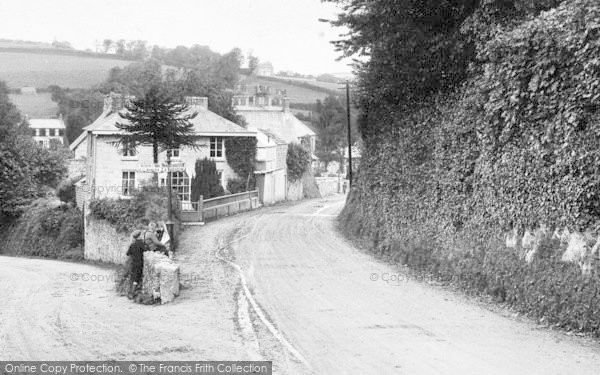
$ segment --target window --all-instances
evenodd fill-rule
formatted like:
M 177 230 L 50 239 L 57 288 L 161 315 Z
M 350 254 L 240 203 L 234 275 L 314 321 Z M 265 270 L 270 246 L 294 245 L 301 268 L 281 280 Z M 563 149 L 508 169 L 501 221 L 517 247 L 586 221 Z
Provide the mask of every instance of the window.
M 122 195 L 127 196 L 128 196 L 132 195 L 133 191 L 135 188 L 135 172 L 129 171 L 124 171 L 122 174 Z
M 44 146 L 44 141 L 40 140 L 39 142 L 38 140 L 38 143 L 40 146 Z
M 171 158 L 179 158 L 180 156 L 180 149 L 178 148 L 173 149 L 169 150 L 171 151 Z
M 64 130 L 63 129 L 59 129 L 59 136 L 64 136 Z
M 132 157 L 136 155 L 136 153 L 134 149 L 130 143 L 128 142 L 123 142 L 122 147 L 123 145 L 122 151 L 122 155 L 125 157 Z
M 224 144 L 223 137 L 211 137 L 210 140 L 210 157 L 217 158 L 222 158 L 224 155 Z
M 171 177 L 171 181 L 172 189 L 177 192 L 179 199 L 183 202 L 190 202 L 190 180 L 186 172 L 172 172 Z
M 31 135 L 33 136 L 37 136 L 38 134 L 38 129 L 31 129 Z

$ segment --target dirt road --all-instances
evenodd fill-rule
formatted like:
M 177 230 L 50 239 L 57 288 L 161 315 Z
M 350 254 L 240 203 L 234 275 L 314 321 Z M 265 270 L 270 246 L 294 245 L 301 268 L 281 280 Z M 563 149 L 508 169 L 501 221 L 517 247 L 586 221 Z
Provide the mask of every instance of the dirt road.
M 504 317 L 451 292 L 416 281 L 410 281 L 396 269 L 376 261 L 356 249 L 337 234 L 334 228 L 334 218 L 343 206 L 343 198 L 307 202 L 287 209 L 270 209 L 249 219 L 238 230 L 230 251 L 235 257 L 235 263 L 242 267 L 249 287 L 258 303 L 281 333 L 306 360 L 317 374 L 596 374 L 600 372 L 600 345 L 586 340 L 573 338 L 561 333 L 548 331 L 531 323 Z
M 177 257 L 187 289 L 173 303 L 160 306 L 139 306 L 114 293 L 111 269 L 91 265 L 47 260 L 0 257 L 0 360 L 99 360 L 103 359 L 218 360 L 273 360 L 276 374 L 597 374 L 600 369 L 600 344 L 588 340 L 569 336 L 492 312 L 479 304 L 449 291 L 412 280 L 394 268 L 377 261 L 345 241 L 334 229 L 334 219 L 344 203 L 342 196 L 263 209 L 185 230 Z
M 220 234 L 219 227 L 214 226 L 202 232 L 202 242 L 193 231 L 184 240 L 184 250 L 179 254 L 183 279 L 188 288 L 171 304 L 148 306 L 134 304 L 126 298 L 118 296 L 114 290 L 114 270 L 106 267 L 41 259 L 29 259 L 0 256 L 0 360 L 188 360 L 257 359 L 256 355 L 247 348 L 234 323 L 235 312 L 234 291 L 238 284 L 237 276 L 212 255 Z

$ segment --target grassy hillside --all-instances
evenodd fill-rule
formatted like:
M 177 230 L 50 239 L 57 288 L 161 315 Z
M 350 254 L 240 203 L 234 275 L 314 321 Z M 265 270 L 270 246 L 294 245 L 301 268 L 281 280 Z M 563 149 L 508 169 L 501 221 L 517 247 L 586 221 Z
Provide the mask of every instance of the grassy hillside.
M 14 103 L 24 116 L 26 114 L 31 118 L 50 118 L 55 117 L 58 111 L 58 105 L 51 100 L 51 93 L 39 93 L 35 95 L 28 95 L 10 94 L 9 97 L 12 103 Z
M 10 88 L 19 88 L 25 86 L 44 88 L 50 85 L 57 85 L 70 88 L 87 88 L 104 80 L 110 69 L 116 66 L 122 67 L 132 63 L 130 61 L 83 56 L 75 56 L 55 54 L 43 54 L 27 52 L 0 51 L 0 80 L 4 80 Z

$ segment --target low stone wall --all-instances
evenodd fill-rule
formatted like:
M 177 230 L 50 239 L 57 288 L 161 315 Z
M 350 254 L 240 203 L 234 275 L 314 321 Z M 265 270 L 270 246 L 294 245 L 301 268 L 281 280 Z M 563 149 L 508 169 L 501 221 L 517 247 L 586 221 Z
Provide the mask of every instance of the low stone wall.
M 294 201 L 300 200 L 303 199 L 303 185 L 301 180 L 297 180 L 299 181 L 291 182 L 288 184 L 287 195 L 287 200 Z
M 311 169 L 307 170 L 298 181 L 290 182 L 288 184 L 287 196 L 287 200 L 294 201 L 304 199 L 319 198 L 322 196 L 319 190 L 319 187 L 315 179 L 314 174 Z
M 179 265 L 163 254 L 148 251 L 144 253 L 144 263 L 142 288 L 143 292 L 156 298 L 160 297 L 162 304 L 170 302 L 179 295 L 180 275 L 180 270 Z
M 70 159 L 67 166 L 68 168 L 68 178 L 72 178 L 85 175 L 86 164 L 86 160 L 84 159 Z
M 116 264 L 125 264 L 127 250 L 130 243 L 130 238 L 128 234 L 120 233 L 116 231 L 114 227 L 104 220 L 96 220 L 86 215 L 85 222 L 84 253 L 84 259 Z
M 344 181 L 336 177 L 315 177 L 319 190 L 322 197 L 339 193 L 341 192 L 341 185 Z

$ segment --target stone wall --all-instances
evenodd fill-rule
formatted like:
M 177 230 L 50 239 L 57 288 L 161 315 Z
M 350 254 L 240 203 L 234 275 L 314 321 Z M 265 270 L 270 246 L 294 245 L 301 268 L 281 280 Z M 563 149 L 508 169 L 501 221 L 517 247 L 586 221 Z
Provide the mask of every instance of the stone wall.
M 341 185 L 344 181 L 336 177 L 315 177 L 321 196 L 326 196 L 336 194 L 341 192 Z
M 302 180 L 297 180 L 299 181 L 289 182 L 287 190 L 287 200 L 294 201 L 303 199 L 303 191 Z
M 305 172 L 299 180 L 293 182 L 289 181 L 287 191 L 287 200 L 294 201 L 304 199 L 319 198 L 322 196 L 319 190 L 319 188 L 314 176 L 313 170 L 309 168 L 309 170 Z
M 180 270 L 179 265 L 163 254 L 152 252 L 144 252 L 144 263 L 142 288 L 143 292 L 156 298 L 160 297 L 162 304 L 170 302 L 179 295 L 180 275 Z
M 130 238 L 128 234 L 117 232 L 114 227 L 104 220 L 97 220 L 85 215 L 84 246 L 84 259 L 116 264 L 125 264 L 127 250 L 130 243 Z

